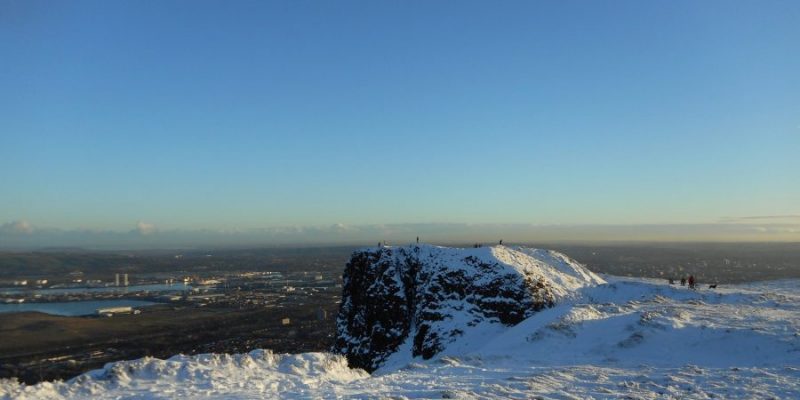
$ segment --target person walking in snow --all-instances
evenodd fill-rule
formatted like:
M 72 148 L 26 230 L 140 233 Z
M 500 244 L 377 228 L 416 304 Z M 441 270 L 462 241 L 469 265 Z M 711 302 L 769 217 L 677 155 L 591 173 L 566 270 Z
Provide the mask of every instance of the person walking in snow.
M 693 275 L 690 275 L 688 279 L 689 288 L 691 289 L 695 289 L 695 279 Z
M 681 278 L 680 282 L 681 286 L 686 286 L 686 277 L 681 277 Z

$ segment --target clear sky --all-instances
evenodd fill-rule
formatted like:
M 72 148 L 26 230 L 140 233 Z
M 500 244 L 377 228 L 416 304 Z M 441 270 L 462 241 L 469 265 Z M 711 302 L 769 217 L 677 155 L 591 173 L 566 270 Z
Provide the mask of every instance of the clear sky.
M 616 225 L 725 223 L 765 217 L 771 223 L 800 223 L 800 1 L 526 1 L 522 2 L 402 1 L 256 1 L 0 1 L 0 225 L 123 231 L 153 226 L 166 230 L 242 230 L 294 225 L 358 225 L 420 223 Z

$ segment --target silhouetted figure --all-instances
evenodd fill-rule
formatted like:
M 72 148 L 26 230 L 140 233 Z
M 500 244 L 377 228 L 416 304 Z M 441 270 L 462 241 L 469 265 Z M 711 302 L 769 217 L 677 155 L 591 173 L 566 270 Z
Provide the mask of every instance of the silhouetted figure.
M 689 288 L 692 289 L 694 289 L 696 284 L 695 279 L 693 275 L 690 275 L 688 279 Z
M 674 280 L 673 278 L 669 278 L 669 284 L 672 285 L 674 284 Z
M 503 243 L 503 240 L 501 240 L 503 239 L 499 240 L 499 245 L 501 245 L 502 247 Z
M 681 286 L 686 286 L 686 278 L 684 277 L 682 277 L 680 282 Z
M 416 239 L 416 243 L 419 244 L 419 236 L 417 236 Z

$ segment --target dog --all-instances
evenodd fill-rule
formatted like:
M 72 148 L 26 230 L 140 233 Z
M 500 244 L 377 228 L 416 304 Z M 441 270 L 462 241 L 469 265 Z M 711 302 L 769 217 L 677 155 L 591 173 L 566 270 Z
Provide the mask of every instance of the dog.
M 711 284 L 710 286 L 709 284 L 709 289 L 713 289 L 717 288 L 717 284 Z

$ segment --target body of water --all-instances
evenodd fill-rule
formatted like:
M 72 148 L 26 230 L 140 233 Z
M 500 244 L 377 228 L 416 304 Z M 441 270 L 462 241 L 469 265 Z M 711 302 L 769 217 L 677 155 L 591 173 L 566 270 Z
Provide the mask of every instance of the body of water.
M 180 292 L 193 290 L 193 286 L 183 283 L 176 283 L 172 284 L 158 284 L 126 286 L 82 287 L 29 289 L 27 288 L 4 288 L 0 289 L 0 294 L 7 295 L 27 295 L 31 294 L 36 295 L 59 295 L 102 292 L 111 293 L 157 292 Z
M 82 316 L 95 314 L 96 310 L 100 308 L 117 307 L 123 307 L 127 306 L 134 307 L 143 307 L 153 305 L 157 303 L 146 301 L 118 299 L 120 300 L 103 300 L 64 302 L 36 303 L 8 304 L 0 304 L 0 313 L 31 312 L 40 312 L 53 315 L 66 316 Z

